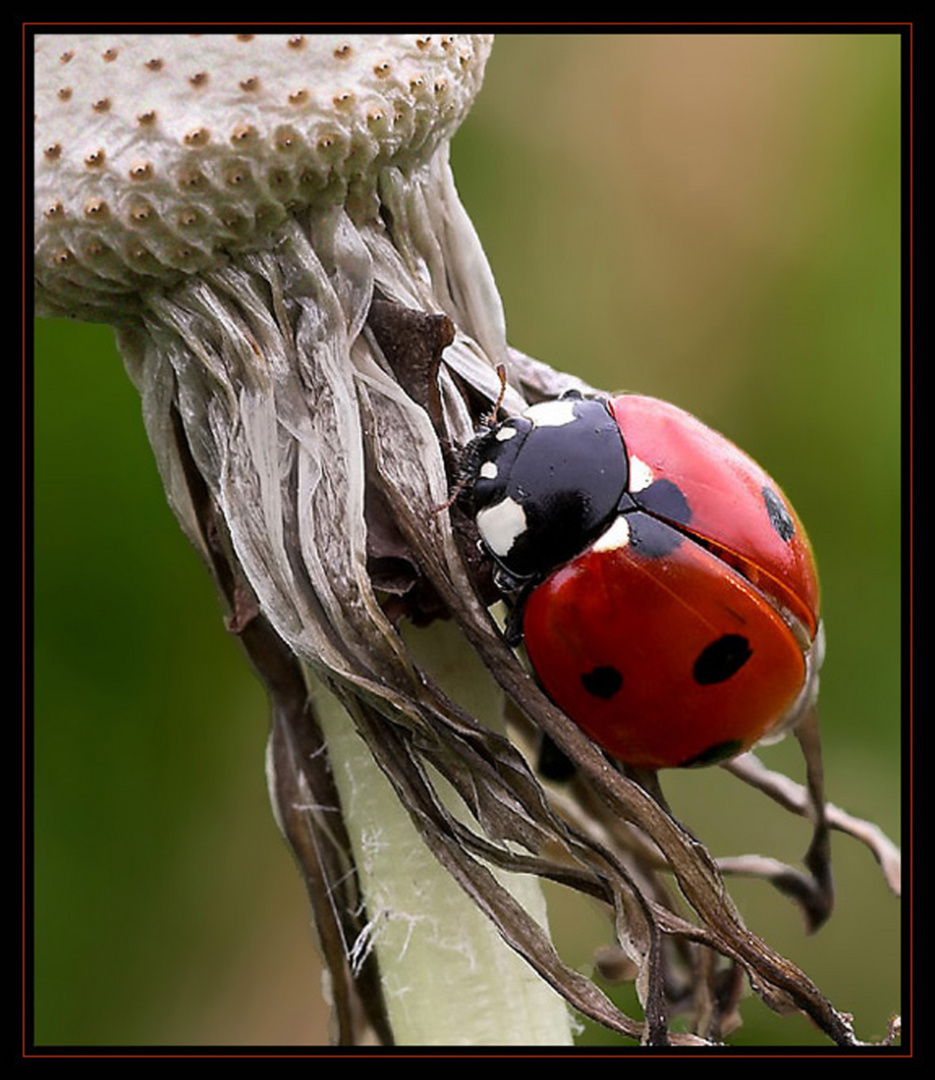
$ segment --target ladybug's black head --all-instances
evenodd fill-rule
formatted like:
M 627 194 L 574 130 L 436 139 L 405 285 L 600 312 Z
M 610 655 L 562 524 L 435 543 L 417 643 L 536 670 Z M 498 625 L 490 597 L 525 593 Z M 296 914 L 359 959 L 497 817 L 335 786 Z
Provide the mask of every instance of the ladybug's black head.
M 508 576 L 520 583 L 540 577 L 580 552 L 601 533 L 612 518 L 626 489 L 628 476 L 626 453 L 616 421 L 603 400 L 587 399 L 575 394 L 533 406 L 520 417 L 510 418 L 473 440 L 465 450 L 466 507 L 475 519 L 485 547 Z

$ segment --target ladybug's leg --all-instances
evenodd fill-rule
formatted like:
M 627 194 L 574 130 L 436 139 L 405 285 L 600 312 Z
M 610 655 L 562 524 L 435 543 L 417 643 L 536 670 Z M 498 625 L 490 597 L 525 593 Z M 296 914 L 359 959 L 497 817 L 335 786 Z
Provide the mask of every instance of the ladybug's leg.
M 641 787 L 669 816 L 673 817 L 671 810 L 663 793 L 659 779 L 658 771 L 654 769 L 640 768 L 621 762 L 621 768 L 625 775 Z
M 544 731 L 541 736 L 537 764 L 537 771 L 543 778 L 555 782 L 564 782 L 569 780 L 576 774 L 576 767 L 574 763 Z
M 539 578 L 528 580 L 522 585 L 513 597 L 508 613 L 503 632 L 508 645 L 512 648 L 517 647 L 523 640 L 523 621 L 526 602 L 534 588 L 539 582 Z M 502 583 L 498 582 L 502 587 Z

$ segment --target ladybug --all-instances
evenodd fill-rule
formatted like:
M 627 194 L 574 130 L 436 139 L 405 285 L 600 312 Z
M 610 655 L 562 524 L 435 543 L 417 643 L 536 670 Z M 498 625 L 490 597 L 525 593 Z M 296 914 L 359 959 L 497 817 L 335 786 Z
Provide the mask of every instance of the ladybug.
M 642 768 L 684 767 L 719 762 L 793 726 L 815 702 L 823 647 L 816 568 L 810 544 L 798 517 L 775 482 L 734 444 L 679 408 L 651 397 L 626 394 L 608 399 L 569 392 L 489 428 L 468 444 L 465 453 L 465 498 L 499 589 L 513 602 L 506 633 L 514 645 L 522 640 L 533 671 L 548 696 L 610 756 Z

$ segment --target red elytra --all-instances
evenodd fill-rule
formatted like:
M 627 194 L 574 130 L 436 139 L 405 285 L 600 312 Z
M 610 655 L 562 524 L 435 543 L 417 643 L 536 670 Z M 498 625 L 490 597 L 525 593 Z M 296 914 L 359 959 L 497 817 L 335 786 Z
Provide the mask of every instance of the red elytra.
M 608 403 L 624 438 L 632 481 L 665 479 L 679 487 L 691 510 L 690 520 L 673 528 L 641 510 L 621 515 L 606 535 L 548 576 L 529 593 L 523 615 L 523 634 L 530 662 L 549 697 L 607 752 L 638 767 L 657 768 L 708 763 L 742 752 L 793 717 L 808 676 L 806 655 L 818 629 L 818 585 L 813 556 L 802 525 L 772 479 L 737 447 L 682 410 L 655 399 L 627 394 Z M 664 554 L 645 554 L 650 547 L 630 540 L 650 517 L 654 539 L 670 536 Z
M 673 481 L 686 497 L 692 509 L 692 520 L 683 530 L 722 551 L 726 561 L 739 566 L 742 572 L 803 624 L 813 639 L 818 626 L 819 588 L 813 553 L 803 526 L 779 487 L 760 466 L 730 441 L 687 412 L 661 400 L 638 395 L 620 395 L 608 403 L 624 438 L 629 456 L 645 462 L 655 475 Z M 763 488 L 773 491 L 794 524 L 794 534 L 785 541 L 763 509 Z

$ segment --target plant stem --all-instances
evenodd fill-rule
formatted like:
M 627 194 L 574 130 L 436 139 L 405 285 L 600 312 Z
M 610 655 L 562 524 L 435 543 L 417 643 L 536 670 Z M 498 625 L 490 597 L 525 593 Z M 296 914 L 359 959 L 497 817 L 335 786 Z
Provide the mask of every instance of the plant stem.
M 372 947 L 377 951 L 391 1025 L 397 1045 L 571 1045 L 569 1012 L 561 998 L 505 943 L 489 920 L 432 855 L 337 699 L 322 687 L 314 687 L 315 703 L 325 736 L 368 911 L 367 940 L 354 943 L 355 952 Z M 425 630 L 406 629 L 407 644 L 417 662 L 462 706 L 491 724 L 502 725 L 502 701 L 498 690 L 453 623 L 437 621 Z M 492 871 L 544 928 L 548 924 L 545 903 L 536 877 Z M 438 780 L 449 809 L 467 816 L 456 795 Z

